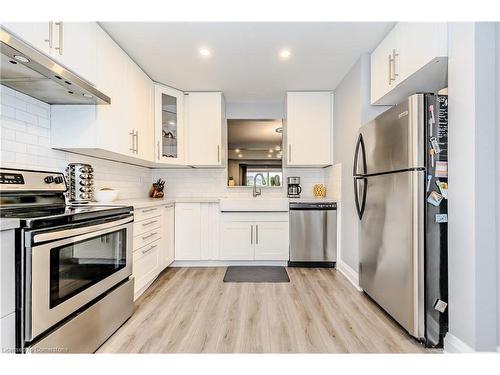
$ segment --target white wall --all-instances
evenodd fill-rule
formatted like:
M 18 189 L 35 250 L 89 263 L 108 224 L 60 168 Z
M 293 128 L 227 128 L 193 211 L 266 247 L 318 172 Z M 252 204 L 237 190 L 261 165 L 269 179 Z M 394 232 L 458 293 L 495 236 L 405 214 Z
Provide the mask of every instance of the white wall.
M 448 244 L 449 262 L 449 332 L 445 340 L 445 351 L 462 351 L 466 350 L 487 351 L 496 350 L 496 305 L 497 295 L 496 284 L 495 213 L 493 209 L 498 192 L 495 188 L 495 93 L 494 85 L 495 65 L 495 44 L 494 23 L 449 23 L 449 69 L 449 202 Z
M 145 168 L 83 156 L 50 149 L 50 105 L 37 100 L 4 86 L 0 86 L 1 100 L 0 127 L 1 152 L 0 163 L 2 167 L 42 170 L 59 171 L 64 172 L 66 165 L 71 162 L 85 162 L 91 164 L 95 170 L 95 178 L 96 188 L 105 186 L 115 188 L 120 191 L 119 198 L 134 198 L 147 196 L 151 180 L 151 171 Z
M 337 175 L 340 180 L 340 217 L 341 227 L 340 231 L 341 253 L 341 261 L 358 273 L 358 218 L 354 202 L 354 197 L 352 173 L 354 149 L 358 135 L 359 127 L 390 107 L 383 106 L 370 106 L 370 58 L 367 54 L 362 56 L 353 66 L 335 90 L 334 121 L 334 159 L 337 170 L 331 168 L 326 177 L 327 181 Z
M 279 102 L 275 103 L 269 102 L 230 102 L 226 104 L 226 117 L 229 119 L 279 119 L 283 118 L 284 112 L 284 102 Z

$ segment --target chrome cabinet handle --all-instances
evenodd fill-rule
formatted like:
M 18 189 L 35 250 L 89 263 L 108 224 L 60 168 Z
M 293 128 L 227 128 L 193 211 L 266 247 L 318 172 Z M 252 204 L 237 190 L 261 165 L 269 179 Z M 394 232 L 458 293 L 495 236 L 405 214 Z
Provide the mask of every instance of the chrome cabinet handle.
M 48 30 L 49 36 L 48 34 L 48 39 L 45 39 L 45 42 L 47 42 L 49 46 L 50 49 L 54 48 L 53 47 L 53 23 L 51 20 L 48 24 Z
M 220 145 L 217 145 L 217 161 L 219 164 L 220 160 Z
M 256 244 L 260 243 L 259 242 L 259 238 L 258 225 L 256 225 Z
M 160 146 L 160 141 L 158 141 L 157 144 L 157 159 L 159 160 L 161 159 Z
M 59 40 L 59 44 L 57 48 L 56 46 L 56 50 L 58 50 L 60 55 L 63 55 L 63 42 L 64 44 L 63 37 L 63 21 L 60 21 L 55 23 L 58 27 L 59 33 L 58 31 Z
M 388 55 L 388 70 L 389 68 L 388 74 L 389 72 L 388 84 L 391 85 L 393 80 L 394 80 L 392 76 L 392 56 L 390 55 Z
M 138 130 L 136 130 L 135 133 L 134 138 L 135 136 L 135 153 L 138 154 Z
M 146 223 L 142 223 L 142 226 L 147 226 L 153 224 L 157 222 L 157 220 L 153 220 L 151 221 L 150 221 Z
M 135 152 L 135 131 L 133 130 L 129 132 L 129 134 L 132 138 L 132 147 L 128 149 L 131 150 L 129 151 Z
M 157 210 L 157 208 L 153 208 L 149 209 L 144 209 L 140 211 L 143 213 L 151 212 Z
M 292 160 L 292 146 L 290 143 L 288 146 L 289 150 L 288 155 L 288 161 L 291 162 Z
M 146 236 L 142 236 L 142 239 L 145 240 L 154 236 L 158 233 L 156 232 L 154 232 Z
M 143 255 L 144 254 L 145 254 L 157 247 L 157 245 L 156 244 L 151 246 L 147 249 L 145 249 L 141 251 Z
M 253 225 L 251 225 L 251 244 L 253 244 Z
M 400 56 L 399 55 L 396 51 L 397 50 L 393 49 L 393 55 L 392 59 L 393 67 L 393 80 L 396 80 L 396 76 L 397 78 L 399 75 L 396 71 L 396 57 Z

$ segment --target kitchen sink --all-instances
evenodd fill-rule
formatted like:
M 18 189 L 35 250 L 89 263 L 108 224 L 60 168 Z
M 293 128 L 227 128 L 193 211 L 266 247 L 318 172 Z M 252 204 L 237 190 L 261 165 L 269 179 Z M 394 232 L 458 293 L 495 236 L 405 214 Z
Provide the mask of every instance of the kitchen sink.
M 288 199 L 280 198 L 262 198 L 258 197 L 256 198 L 224 198 L 220 200 L 220 211 L 225 212 L 286 212 L 289 208 L 289 203 Z

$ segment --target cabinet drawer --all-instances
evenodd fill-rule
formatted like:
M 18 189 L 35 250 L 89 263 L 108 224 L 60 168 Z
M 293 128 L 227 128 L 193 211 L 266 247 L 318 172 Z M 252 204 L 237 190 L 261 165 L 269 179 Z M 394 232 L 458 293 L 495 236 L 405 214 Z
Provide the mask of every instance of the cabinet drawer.
M 135 222 L 155 217 L 161 215 L 161 208 L 164 206 L 156 206 L 154 207 L 146 207 L 138 209 L 134 208 L 134 212 Z
M 134 222 L 133 228 L 133 232 L 134 236 L 138 236 L 157 228 L 159 228 L 161 224 L 161 217 L 159 216 L 157 217 L 151 218 L 139 221 Z
M 158 240 L 139 249 L 133 253 L 133 274 L 135 278 L 134 292 L 140 291 L 144 286 L 155 278 L 158 273 L 159 265 L 159 251 L 160 241 Z
M 156 228 L 147 232 L 134 236 L 133 243 L 133 250 L 134 252 L 140 248 L 161 238 L 160 228 Z

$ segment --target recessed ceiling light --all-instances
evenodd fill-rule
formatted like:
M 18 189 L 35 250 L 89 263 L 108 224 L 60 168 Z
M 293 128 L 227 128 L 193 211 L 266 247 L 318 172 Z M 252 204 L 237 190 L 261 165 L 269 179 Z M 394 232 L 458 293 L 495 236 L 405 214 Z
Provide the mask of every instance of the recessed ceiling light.
M 269 159 L 270 158 L 272 157 L 272 154 L 269 154 L 267 155 Z
M 20 55 L 14 55 L 14 59 L 15 59 L 20 62 L 24 63 L 28 63 L 30 60 L 24 56 Z
M 282 155 L 281 154 L 277 154 L 276 157 L 280 159 L 282 158 Z
M 281 147 L 279 146 L 275 146 L 275 150 L 278 151 L 282 150 L 281 149 Z
M 241 158 L 244 156 L 242 154 L 238 154 L 238 157 Z
M 238 149 L 235 149 L 235 152 L 238 153 L 240 152 L 240 149 L 236 148 Z
M 274 149 L 269 149 L 269 153 L 273 153 L 274 151 Z
M 209 49 L 205 48 L 200 48 L 199 51 L 200 55 L 205 56 L 203 57 L 207 57 L 211 55 L 211 53 Z
M 173 121 L 169 121 L 168 124 L 171 125 L 175 125 L 175 122 Z
M 289 59 L 291 55 L 291 51 L 288 49 L 282 49 L 279 53 L 280 58 L 284 60 Z
M 82 95 L 87 98 L 93 98 L 93 96 L 87 93 L 83 93 Z

